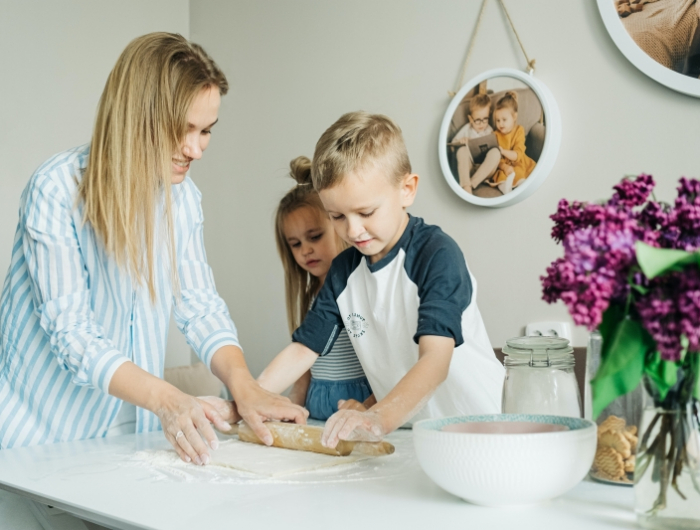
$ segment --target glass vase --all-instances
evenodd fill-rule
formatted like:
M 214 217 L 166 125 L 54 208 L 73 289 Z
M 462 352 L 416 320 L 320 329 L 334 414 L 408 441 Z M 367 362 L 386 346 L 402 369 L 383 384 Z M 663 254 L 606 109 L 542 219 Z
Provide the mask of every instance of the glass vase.
M 590 477 L 596 481 L 628 487 L 633 487 L 635 455 L 640 425 L 644 408 L 644 389 L 642 383 L 635 390 L 617 398 L 601 411 L 595 420 L 598 427 L 598 443 L 595 460 L 590 472 Z M 595 377 L 601 361 L 602 338 L 598 330 L 590 334 L 587 352 L 587 382 Z M 592 419 L 592 395 L 590 385 L 586 384 L 586 404 L 585 409 L 587 419 Z
M 663 400 L 659 399 L 651 382 L 645 379 L 645 386 L 648 392 L 648 397 L 642 418 L 634 479 L 635 509 L 640 527 L 663 530 L 687 529 L 700 529 L 700 426 L 698 401 L 692 397 L 692 390 L 696 382 L 697 373 L 679 371 L 678 381 Z

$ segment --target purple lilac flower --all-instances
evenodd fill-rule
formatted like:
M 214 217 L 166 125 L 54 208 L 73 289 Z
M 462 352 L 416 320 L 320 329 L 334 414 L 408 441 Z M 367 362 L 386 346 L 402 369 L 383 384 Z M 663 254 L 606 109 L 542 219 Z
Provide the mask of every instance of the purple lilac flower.
M 544 299 L 550 303 L 560 299 L 566 304 L 575 323 L 593 329 L 601 323 L 603 314 L 612 299 L 624 299 L 629 291 L 627 277 L 631 266 L 636 263 L 634 245 L 637 238 L 633 223 L 620 223 L 614 217 L 612 221 L 574 231 L 567 235 L 563 243 L 565 256 L 554 262 L 547 270 L 547 275 L 542 278 Z
M 694 267 L 680 272 L 674 272 L 655 279 L 650 282 L 650 291 L 636 302 L 636 309 L 645 328 L 652 336 L 663 359 L 675 361 L 680 359 L 682 348 L 681 337 L 685 336 L 688 341 L 688 351 L 693 352 L 700 352 L 700 270 Z
M 628 208 L 633 208 L 644 204 L 653 190 L 655 184 L 652 175 L 642 174 L 634 179 L 625 178 L 618 184 L 612 187 L 617 191 L 613 195 L 608 204 L 616 206 L 617 205 Z
M 673 206 L 648 199 L 655 185 L 652 176 L 643 174 L 635 179 L 626 178 L 614 187 L 615 192 L 609 201 L 599 204 L 560 200 L 556 213 L 550 217 L 555 222 L 551 235 L 555 241 L 563 243 L 564 257 L 553 262 L 542 277 L 543 299 L 550 303 L 561 300 L 567 305 L 575 323 L 593 329 L 601 323 L 604 311 L 613 303 L 631 302 L 633 312 L 653 337 L 664 359 L 678 359 L 682 350 L 682 336 L 687 339 L 690 351 L 700 352 L 700 271 L 696 269 L 668 274 L 650 281 L 637 268 L 634 245 L 637 240 L 657 247 L 683 249 L 689 251 L 700 249 L 700 180 L 680 178 L 677 198 Z M 646 287 L 646 294 L 630 290 L 630 284 Z
M 670 247 L 690 251 L 700 248 L 700 180 L 683 178 L 679 180 L 678 195 L 674 205 L 669 214 L 667 223 L 662 230 L 667 233 L 667 237 L 671 243 Z

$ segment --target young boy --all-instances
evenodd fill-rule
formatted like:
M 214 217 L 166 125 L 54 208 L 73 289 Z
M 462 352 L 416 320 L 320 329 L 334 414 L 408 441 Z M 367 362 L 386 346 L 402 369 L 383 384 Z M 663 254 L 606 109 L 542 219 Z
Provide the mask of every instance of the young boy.
M 469 140 L 486 136 L 495 133 L 489 123 L 491 107 L 491 98 L 486 94 L 477 94 L 470 99 L 468 121 L 457 133 L 453 138 L 451 144 L 460 144 L 465 147 L 458 147 L 456 154 L 460 186 L 469 193 L 482 182 L 493 175 L 498 167 L 501 157 L 499 150 L 494 147 L 487 152 L 480 164 L 476 165 L 476 170 L 472 176 L 474 161 L 468 146 Z
M 312 169 L 312 180 L 339 236 L 352 246 L 334 259 L 322 289 L 302 325 L 293 334 L 293 343 L 282 351 L 257 379 L 265 389 L 280 393 L 306 372 L 318 357 L 329 352 L 340 333 L 348 333 L 378 402 L 368 410 L 356 402 L 347 402 L 327 422 L 321 442 L 335 448 L 339 439 L 376 440 L 407 422 L 423 418 L 465 414 L 498 413 L 504 372 L 491 347 L 476 301 L 476 284 L 456 243 L 439 229 L 405 212 L 415 199 L 419 176 L 412 173 L 400 128 L 386 116 L 355 112 L 344 115 L 323 134 L 316 146 Z

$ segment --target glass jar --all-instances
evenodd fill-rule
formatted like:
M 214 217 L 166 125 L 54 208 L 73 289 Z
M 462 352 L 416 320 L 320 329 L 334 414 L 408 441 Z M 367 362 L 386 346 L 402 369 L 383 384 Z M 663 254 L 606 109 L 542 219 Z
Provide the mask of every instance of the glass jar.
M 581 398 L 577 381 L 574 372 L 574 362 L 573 350 L 568 340 L 560 337 L 528 336 L 509 339 L 503 349 L 505 372 L 502 401 L 502 413 L 542 414 L 577 417 L 581 417 Z
M 598 430 L 597 455 L 589 475 L 595 480 L 604 483 L 631 487 L 633 484 L 638 436 L 643 407 L 644 388 L 640 383 L 637 389 L 616 399 L 600 412 L 595 420 Z M 602 335 L 597 330 L 591 332 L 587 351 L 586 406 L 588 411 L 592 411 L 592 398 L 590 382 L 596 375 L 601 362 L 602 342 Z M 618 458 L 612 451 L 619 454 Z

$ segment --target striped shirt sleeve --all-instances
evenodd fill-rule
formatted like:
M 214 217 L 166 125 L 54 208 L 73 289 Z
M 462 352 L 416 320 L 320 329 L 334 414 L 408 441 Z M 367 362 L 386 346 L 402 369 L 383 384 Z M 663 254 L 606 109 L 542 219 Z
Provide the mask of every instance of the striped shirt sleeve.
M 20 215 L 25 228 L 22 243 L 32 287 L 31 293 L 41 327 L 49 337 L 52 352 L 56 357 L 61 368 L 71 372 L 73 383 L 79 386 L 92 386 L 107 393 L 111 379 L 118 367 L 128 360 L 105 335 L 91 308 L 90 300 L 89 279 L 83 259 L 72 215 L 73 198 L 66 188 L 57 184 L 47 176 L 38 173 L 28 188 Z
M 190 235 L 189 240 L 184 242 L 184 250 L 178 263 L 181 294 L 180 300 L 174 299 L 174 318 L 179 329 L 185 336 L 187 341 L 207 367 L 211 368 L 211 360 L 218 349 L 227 345 L 240 346 L 236 328 L 231 318 L 226 304 L 216 290 L 212 271 L 207 262 L 203 237 L 203 215 L 201 207 L 201 196 L 192 183 L 191 186 L 197 191 L 186 214 L 195 216 L 194 228 Z

